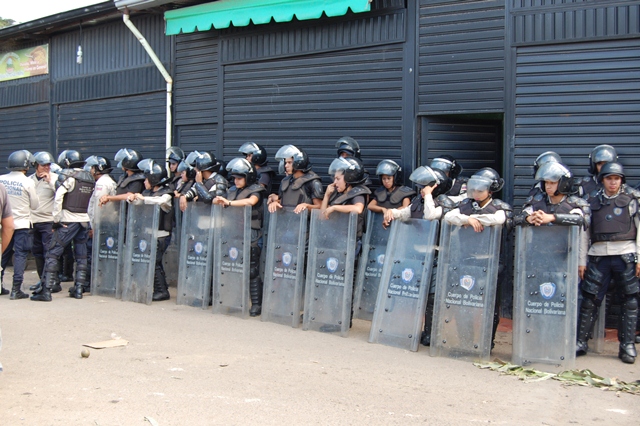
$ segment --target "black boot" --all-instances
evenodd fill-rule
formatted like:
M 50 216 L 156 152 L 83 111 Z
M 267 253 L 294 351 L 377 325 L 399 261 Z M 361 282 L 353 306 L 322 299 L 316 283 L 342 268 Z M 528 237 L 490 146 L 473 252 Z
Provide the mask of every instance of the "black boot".
M 60 270 L 62 271 L 58 279 L 62 282 L 68 282 L 73 281 L 74 263 L 73 252 L 67 252 L 66 248 L 65 251 L 61 257 L 62 261 Z
M 250 309 L 250 316 L 253 317 L 261 315 L 261 307 L 263 292 L 263 283 L 260 277 L 257 277 L 250 280 L 250 291 L 251 301 L 252 305 Z
M 596 316 L 596 312 L 598 308 L 593 299 L 589 297 L 584 297 L 582 301 L 578 318 L 578 325 L 576 347 L 576 356 L 586 355 L 588 348 L 588 341 Z
M 21 282 L 14 282 L 12 288 L 10 295 L 10 300 L 15 300 L 24 299 L 29 297 L 26 293 L 22 292 L 21 288 L 22 284 Z
M 166 281 L 164 270 L 160 267 L 156 266 L 154 277 L 154 290 L 152 298 L 152 301 L 162 301 L 170 299 L 170 295 Z
M 618 356 L 624 363 L 631 364 L 635 363 L 635 359 L 637 355 L 635 344 L 635 332 L 638 315 L 638 302 L 635 296 L 627 296 L 623 306 L 622 314 L 620 321 L 618 336 L 620 343 Z
M 69 289 L 70 297 L 78 299 L 82 299 L 83 297 L 84 288 L 88 285 L 87 276 L 87 264 L 78 264 L 77 266 L 76 277 L 74 285 Z
M 33 293 L 33 295 L 29 298 L 34 301 L 45 301 L 49 302 L 52 300 L 51 293 L 51 287 L 57 279 L 57 271 L 45 272 L 41 284 Z
M 10 291 L 5 288 L 4 287 L 2 283 L 0 283 L 0 295 L 6 295 L 10 293 Z
M 421 335 L 421 344 L 425 346 L 430 346 L 431 331 L 432 327 L 434 307 L 434 300 L 435 294 L 429 294 L 428 297 L 425 313 L 424 329 Z

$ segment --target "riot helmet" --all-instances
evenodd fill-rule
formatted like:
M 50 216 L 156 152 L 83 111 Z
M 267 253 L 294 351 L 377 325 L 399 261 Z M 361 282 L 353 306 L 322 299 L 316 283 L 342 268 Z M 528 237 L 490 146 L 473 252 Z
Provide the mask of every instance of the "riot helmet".
M 185 158 L 185 154 L 183 150 L 179 147 L 171 146 L 166 150 L 166 154 L 167 162 L 170 162 L 179 163 Z
M 394 186 L 399 184 L 398 183 L 401 179 L 401 173 L 402 169 L 400 165 L 399 165 L 393 160 L 386 159 L 381 161 L 378 165 L 376 169 L 376 173 L 379 177 L 383 175 L 387 175 L 393 177 L 393 182 Z
M 490 184 L 488 190 L 492 193 L 498 192 L 502 189 L 504 185 L 504 181 L 494 169 L 486 167 L 479 170 L 472 176 L 467 184 L 467 190 L 469 193 L 469 184 L 474 177 L 476 177 L 480 187 L 484 186 L 479 178 L 483 178 L 489 180 Z M 482 188 L 478 190 L 483 190 Z
M 293 145 L 284 145 L 276 152 L 275 159 L 280 161 L 279 168 L 280 173 L 284 175 L 284 162 L 288 158 L 292 158 L 293 160 L 292 166 L 294 171 L 299 170 L 305 172 L 305 173 L 311 170 L 311 164 L 307 155 L 304 150 L 300 149 Z
M 80 168 L 84 167 L 84 160 L 82 156 L 78 151 L 74 150 L 65 150 L 60 153 L 58 157 L 57 162 L 63 169 Z
M 35 167 L 38 165 L 42 166 L 49 165 L 50 165 L 56 162 L 52 154 L 46 151 L 40 151 L 33 154 L 33 157 L 32 166 Z
M 343 174 L 345 182 L 350 185 L 356 185 L 364 183 L 366 181 L 367 177 L 363 163 L 360 159 L 353 157 L 340 157 L 333 160 L 328 170 L 329 175 L 334 176 L 339 172 Z
M 588 170 L 591 175 L 598 175 L 597 163 L 604 162 L 615 162 L 619 159 L 615 148 L 610 145 L 603 144 L 598 146 L 593 149 L 589 156 L 590 163 L 589 166 L 589 170 Z
M 183 161 L 188 165 L 194 168 L 195 168 L 196 164 L 196 159 L 203 154 L 196 150 L 188 154 L 184 160 Z
M 256 183 L 257 179 L 257 173 L 252 163 L 248 161 L 244 158 L 234 158 L 227 164 L 226 169 L 231 177 L 241 177 L 245 178 L 245 186 L 248 187 Z
M 199 154 L 195 159 L 195 167 L 198 171 L 202 171 L 219 172 L 221 164 L 216 158 L 213 152 L 209 151 L 199 153 Z
M 560 155 L 553 151 L 546 151 L 539 155 L 534 161 L 533 169 L 533 173 L 534 179 L 539 180 L 536 176 L 538 171 L 541 166 L 545 164 L 550 162 L 561 163 L 562 161 Z
M 253 142 L 246 142 L 239 148 L 238 152 L 242 153 L 246 156 L 252 154 L 251 163 L 258 166 L 265 166 L 268 162 L 266 149 L 262 146 Z
M 445 174 L 445 172 L 439 169 L 433 169 L 428 166 L 420 166 L 413 171 L 409 178 L 413 182 L 423 187 L 437 185 L 437 186 L 432 193 L 433 198 L 446 193 L 451 189 L 452 183 L 452 179 Z
M 463 170 L 462 166 L 450 155 L 443 155 L 434 158 L 429 165 L 431 169 L 436 170 L 441 170 L 448 176 L 452 179 L 456 179 L 460 174 Z
M 194 167 L 193 167 L 183 160 L 179 164 L 177 168 L 177 173 L 181 174 L 182 172 L 186 172 L 186 176 L 188 180 L 194 180 L 196 175 L 196 171 Z
M 21 150 L 13 152 L 9 155 L 8 160 L 8 169 L 12 171 L 27 171 L 32 163 L 34 162 L 34 156 L 27 150 Z
M 115 155 L 114 159 L 117 163 L 117 168 L 123 168 L 127 170 L 135 171 L 139 171 L 138 167 L 138 163 L 143 160 L 143 156 L 135 150 L 127 148 L 122 148 Z
M 578 190 L 577 185 L 575 185 L 571 171 L 563 164 L 556 162 L 548 162 L 539 167 L 534 179 L 541 182 L 543 189 L 545 181 L 554 182 L 558 182 L 558 186 L 555 195 L 563 194 L 566 195 L 574 193 Z
M 623 167 L 620 163 L 613 161 L 615 162 L 609 162 L 603 165 L 598 175 L 598 182 L 602 182 L 605 177 L 611 175 L 619 175 L 622 179 L 622 184 L 626 183 L 626 178 Z
M 344 136 L 337 141 L 335 145 L 339 157 L 342 153 L 346 153 L 348 157 L 354 157 L 360 159 L 361 155 L 360 148 L 358 142 L 354 139 L 348 136 Z
M 144 159 L 137 164 L 137 168 L 142 171 L 149 183 L 151 187 L 159 186 L 164 184 L 169 180 L 166 169 L 152 159 Z
M 101 156 L 91 155 L 93 156 L 88 157 L 85 163 L 85 170 L 89 171 L 93 168 L 95 168 L 95 171 L 101 174 L 106 174 L 111 173 L 112 169 L 110 161 L 106 158 Z

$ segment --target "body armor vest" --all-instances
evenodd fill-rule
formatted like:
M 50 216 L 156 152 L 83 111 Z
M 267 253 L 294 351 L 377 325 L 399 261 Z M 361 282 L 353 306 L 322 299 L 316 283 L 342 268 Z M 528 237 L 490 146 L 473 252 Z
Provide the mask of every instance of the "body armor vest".
M 403 186 L 397 187 L 391 192 L 387 191 L 387 190 L 384 186 L 379 188 L 374 192 L 373 197 L 377 202 L 378 206 L 389 209 L 392 208 L 398 208 L 402 206 L 402 201 L 406 198 L 415 195 L 415 191 L 407 187 Z
M 614 198 L 609 199 L 605 198 L 602 192 L 590 199 L 592 224 L 591 229 L 591 242 L 614 241 L 626 241 L 631 240 L 635 241 L 637 232 L 636 226 L 633 217 L 636 213 L 637 209 L 637 199 L 624 191 Z
M 567 198 L 558 204 L 551 204 L 547 196 L 542 196 L 540 197 L 536 196 L 530 204 L 534 211 L 540 210 L 548 214 L 570 214 L 571 211 L 577 208 L 580 209 L 580 207 L 576 203 L 572 202 L 571 198 Z
M 582 197 L 588 200 L 591 196 L 596 196 L 597 191 L 600 186 L 596 181 L 593 176 L 586 176 L 580 181 L 580 185 L 582 189 Z
M 446 194 L 446 195 L 451 196 L 457 196 L 461 194 L 463 185 L 464 185 L 468 182 L 468 178 L 465 178 L 459 177 L 455 179 L 451 188 Z
M 116 195 L 126 194 L 130 192 L 135 193 L 141 193 L 142 191 L 140 188 L 144 189 L 144 183 L 145 178 L 144 174 L 140 173 L 135 173 L 130 176 L 124 175 L 120 177 L 117 183 L 116 191 Z
M 410 217 L 416 219 L 424 219 L 424 199 L 421 193 L 417 193 L 419 194 L 413 198 L 411 203 L 409 207 L 411 212 Z M 441 194 L 433 200 L 435 207 L 443 207 L 443 215 L 457 207 L 457 204 L 450 199 L 447 195 Z
M 459 208 L 461 213 L 468 216 L 475 214 L 492 214 L 497 212 L 501 210 L 510 211 L 511 207 L 506 203 L 498 199 L 494 199 L 489 202 L 484 208 L 480 208 L 478 203 L 475 200 L 467 198 L 460 203 Z
M 267 175 L 268 175 L 268 183 L 265 187 L 267 194 L 271 194 L 272 192 L 272 184 L 276 174 L 276 172 L 268 166 L 264 166 L 257 169 L 256 168 L 258 182 L 260 183 L 262 174 Z
M 320 181 L 320 177 L 313 171 L 309 171 L 299 178 L 295 178 L 291 175 L 286 176 L 281 182 L 281 204 L 285 207 L 294 207 L 302 203 L 313 204 L 312 191 L 307 191 L 306 184 L 315 180 Z
M 255 230 L 259 230 L 262 228 L 263 216 L 263 196 L 262 192 L 267 190 L 261 185 L 256 183 L 248 187 L 243 188 L 238 192 L 238 188 L 234 186 L 229 190 L 227 199 L 231 201 L 236 200 L 241 200 L 249 198 L 254 194 L 258 195 L 259 201 L 256 205 L 251 207 L 251 228 Z
M 371 193 L 370 189 L 362 185 L 357 185 L 345 193 L 338 193 L 337 191 L 330 195 L 329 205 L 351 205 L 354 198 L 358 196 L 365 196 L 365 207 L 362 213 L 358 215 L 357 226 L 357 237 L 360 238 L 365 231 L 365 218 L 366 206 L 368 203 L 368 195 Z
M 62 206 L 63 209 L 73 213 L 87 213 L 88 207 L 93 191 L 95 184 L 94 180 L 90 173 L 83 170 L 74 170 L 69 177 L 75 178 L 75 185 L 73 190 L 64 195 Z

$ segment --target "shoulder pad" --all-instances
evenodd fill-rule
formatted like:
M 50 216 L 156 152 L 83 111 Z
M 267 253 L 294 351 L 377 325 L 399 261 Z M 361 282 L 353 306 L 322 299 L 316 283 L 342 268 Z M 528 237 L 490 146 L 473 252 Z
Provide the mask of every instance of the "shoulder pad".
M 541 192 L 538 192 L 534 197 L 533 195 L 533 200 L 535 201 L 539 201 L 543 200 L 544 196 L 545 195 Z
M 444 207 L 448 209 L 452 209 L 457 207 L 458 203 L 457 203 L 445 194 L 440 194 L 436 199 L 439 204 Z
M 217 173 L 213 176 L 214 182 L 219 183 L 226 185 L 228 185 L 228 181 L 221 175 Z
M 583 177 L 582 181 L 585 182 L 589 182 L 591 180 L 591 176 L 586 176 L 584 177 Z
M 580 197 L 575 195 L 572 195 L 567 198 L 567 202 L 574 204 L 580 207 L 589 206 L 589 204 L 587 201 Z
M 630 186 L 624 185 L 624 192 L 629 195 L 635 198 L 640 198 L 640 191 L 637 190 Z
M 356 185 L 358 186 L 352 188 L 352 190 L 351 190 L 354 195 L 361 195 L 370 194 L 372 193 L 370 189 L 367 187 L 363 185 Z
M 263 166 L 256 170 L 258 174 L 269 173 L 275 174 L 275 172 L 271 167 L 267 166 Z
M 466 184 L 469 180 L 469 178 L 460 176 L 459 175 L 456 179 L 456 181 L 458 181 L 462 183 L 462 184 Z
M 465 205 L 472 202 L 474 200 L 470 198 L 466 198 L 461 201 L 460 201 L 459 205 Z
M 525 201 L 525 205 L 530 204 L 531 204 L 531 201 L 532 203 L 534 197 L 533 196 L 529 196 Z
M 245 188 L 251 192 L 249 193 L 257 193 L 261 192 L 266 191 L 266 188 L 263 186 L 259 184 L 255 183 L 256 184 L 253 184 L 247 188 Z
M 405 186 L 402 186 L 398 188 L 398 191 L 404 193 L 408 195 L 412 195 L 416 193 L 415 192 L 414 190 L 410 188 Z
M 499 199 L 493 199 L 492 202 L 493 205 L 501 209 L 502 210 L 508 211 L 512 211 L 512 207 L 507 203 Z

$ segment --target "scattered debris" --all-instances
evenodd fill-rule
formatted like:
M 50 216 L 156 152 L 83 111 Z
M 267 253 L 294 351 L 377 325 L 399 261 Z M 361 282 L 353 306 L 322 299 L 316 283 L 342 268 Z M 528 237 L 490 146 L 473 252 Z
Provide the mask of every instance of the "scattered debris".
M 124 339 L 119 338 L 100 342 L 82 344 L 84 346 L 95 349 L 100 349 L 125 346 L 128 344 L 128 341 Z
M 151 417 L 147 416 L 145 416 L 145 420 L 149 422 L 152 426 L 159 426 L 159 424 L 156 420 Z
M 84 358 L 88 358 L 90 355 L 90 351 L 87 349 L 83 349 L 81 352 L 81 357 Z

